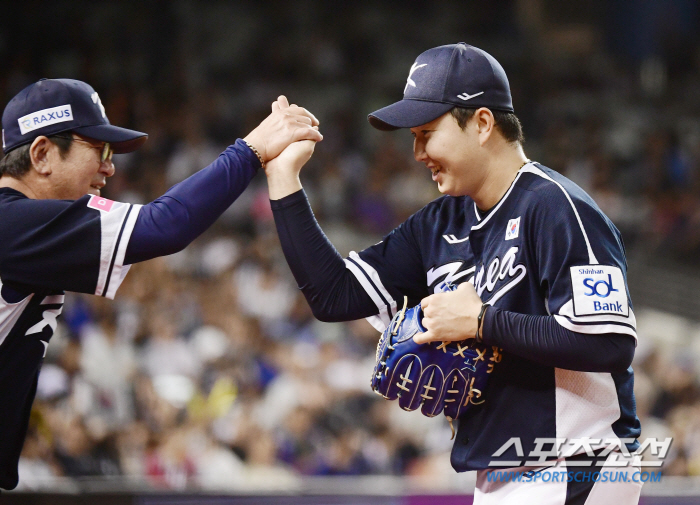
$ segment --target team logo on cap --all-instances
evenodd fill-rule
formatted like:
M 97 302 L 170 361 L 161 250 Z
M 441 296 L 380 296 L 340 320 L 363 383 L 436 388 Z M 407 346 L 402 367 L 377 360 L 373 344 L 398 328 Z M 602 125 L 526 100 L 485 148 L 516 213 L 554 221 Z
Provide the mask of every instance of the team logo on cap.
M 19 118 L 18 122 L 21 134 L 23 135 L 37 129 L 61 122 L 71 121 L 74 119 L 70 103 L 50 108 L 37 111 Z
M 99 106 L 102 115 L 105 119 L 107 118 L 106 114 L 105 109 L 101 101 L 97 92 L 93 92 L 91 96 L 92 102 Z
M 415 81 L 411 78 L 414 72 L 418 69 L 427 66 L 427 64 L 423 64 L 419 65 L 415 62 L 411 67 L 407 81 L 404 91 L 404 95 L 405 94 L 409 86 L 416 87 L 417 87 Z
M 466 101 L 478 96 L 482 95 L 485 91 L 483 91 L 470 95 L 465 92 L 456 96 L 462 100 Z

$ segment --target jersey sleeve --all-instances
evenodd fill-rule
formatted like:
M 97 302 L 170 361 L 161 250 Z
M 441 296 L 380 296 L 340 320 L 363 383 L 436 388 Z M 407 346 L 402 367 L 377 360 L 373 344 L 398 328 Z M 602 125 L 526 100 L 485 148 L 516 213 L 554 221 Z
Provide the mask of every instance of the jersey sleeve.
M 636 339 L 636 322 L 627 285 L 626 261 L 620 233 L 586 193 L 573 184 L 564 185 L 545 175 L 550 182 L 543 191 L 538 200 L 542 204 L 535 207 L 533 223 L 529 232 L 529 240 L 534 246 L 531 250 L 536 257 L 532 258 L 538 269 L 540 287 L 546 299 L 547 309 L 560 325 L 569 330 L 585 334 L 604 334 L 615 333 L 631 335 Z
M 398 309 L 403 308 L 404 296 L 408 297 L 408 307 L 418 304 L 422 298 L 428 295 L 419 239 L 420 220 L 423 213 L 422 211 L 413 215 L 406 221 L 397 227 L 380 242 L 358 253 L 353 252 L 345 259 L 346 267 L 352 272 L 378 308 L 379 314 L 366 319 L 378 330 L 384 331 Z
M 257 172 L 260 162 L 256 154 L 239 138 L 234 144 L 230 146 L 209 165 L 171 188 L 162 196 L 146 205 L 140 210 L 126 254 L 125 262 L 129 264 L 179 252 L 211 226 L 230 206 L 246 188 Z
M 43 289 L 89 293 L 112 299 L 131 266 L 124 264 L 125 252 L 141 206 L 118 202 L 92 195 L 87 195 L 75 201 L 20 199 L 8 204 L 3 211 L 3 217 L 6 221 L 0 229 L 0 276 L 5 284 L 10 282 L 38 289 Z

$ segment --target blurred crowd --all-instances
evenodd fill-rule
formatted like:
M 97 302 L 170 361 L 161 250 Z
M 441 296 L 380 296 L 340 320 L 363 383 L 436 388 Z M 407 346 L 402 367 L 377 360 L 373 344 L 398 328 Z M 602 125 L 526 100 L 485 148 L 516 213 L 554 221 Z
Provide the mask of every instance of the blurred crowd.
M 38 77 L 71 77 L 85 80 L 98 90 L 111 122 L 150 133 L 141 152 L 115 156 L 116 171 L 102 194 L 115 200 L 146 203 L 212 161 L 226 146 L 247 133 L 266 115 L 266 107 L 282 92 L 317 115 L 325 137 L 301 176 L 321 226 L 342 254 L 369 246 L 438 194 L 427 170 L 413 160 L 408 132 L 378 133 L 366 124 L 365 114 L 398 98 L 414 56 L 432 46 L 464 40 L 495 54 L 509 75 L 516 112 L 524 124 L 527 156 L 565 174 L 588 191 L 623 233 L 628 254 L 697 267 L 700 248 L 700 54 L 697 5 L 674 0 L 661 18 L 648 1 L 635 18 L 625 18 L 624 2 L 591 2 L 591 12 L 571 14 L 562 2 L 522 1 L 469 4 L 446 2 L 430 7 L 408 1 L 404 7 L 358 3 L 341 13 L 333 2 L 303 1 L 304 6 L 182 2 L 91 3 L 89 14 L 69 20 L 78 25 L 68 33 L 55 31 L 80 2 L 51 2 L 43 22 L 24 9 L 0 23 L 0 53 L 5 63 L 0 85 L 5 101 Z M 325 324 L 314 320 L 281 255 L 262 173 L 215 226 L 182 253 L 133 266 L 114 301 L 70 293 L 45 360 L 20 469 L 20 486 L 39 489 L 55 477 L 136 477 L 156 488 L 232 489 L 258 485 L 266 489 L 291 485 L 301 476 L 382 474 L 444 477 L 449 471 L 450 429 L 444 419 L 426 419 L 379 398 L 368 389 L 378 334 L 368 323 Z M 700 351 L 670 353 L 664 315 L 638 306 L 640 345 L 635 363 L 642 436 L 675 437 L 672 453 L 662 471 L 669 475 L 700 475 Z M 16 48 L 10 42 L 30 20 L 56 37 L 51 49 L 32 39 Z M 700 337 L 694 322 L 682 320 L 682 338 Z M 652 23 L 641 42 L 636 31 Z

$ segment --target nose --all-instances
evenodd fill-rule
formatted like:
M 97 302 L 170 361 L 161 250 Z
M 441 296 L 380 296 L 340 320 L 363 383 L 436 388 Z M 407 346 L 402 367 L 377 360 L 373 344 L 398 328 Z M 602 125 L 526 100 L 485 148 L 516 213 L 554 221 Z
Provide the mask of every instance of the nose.
M 418 137 L 414 138 L 413 146 L 414 156 L 417 161 L 422 162 L 426 162 L 427 156 L 425 150 L 425 142 Z
M 115 171 L 115 167 L 111 158 L 110 158 L 100 164 L 100 172 L 104 174 L 105 176 L 106 177 L 110 177 L 114 175 Z

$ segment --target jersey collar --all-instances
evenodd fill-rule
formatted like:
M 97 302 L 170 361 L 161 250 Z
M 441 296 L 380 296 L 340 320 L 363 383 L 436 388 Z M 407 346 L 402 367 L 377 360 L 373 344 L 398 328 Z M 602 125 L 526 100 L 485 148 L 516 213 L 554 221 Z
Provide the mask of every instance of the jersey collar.
M 535 162 L 529 161 L 520 168 L 515 178 L 506 192 L 496 205 L 488 212 L 486 216 L 482 217 L 475 202 L 473 204 L 474 211 L 478 222 L 479 223 L 471 227 L 471 230 L 477 230 L 482 228 L 487 223 L 503 204 L 507 199 L 511 193 L 521 175 L 525 172 L 529 170 L 530 166 L 534 165 Z

